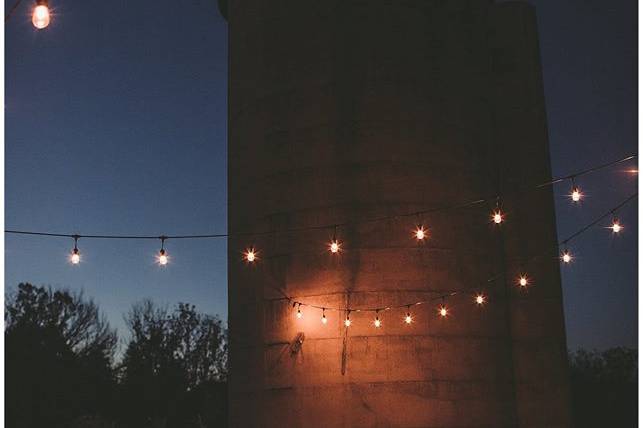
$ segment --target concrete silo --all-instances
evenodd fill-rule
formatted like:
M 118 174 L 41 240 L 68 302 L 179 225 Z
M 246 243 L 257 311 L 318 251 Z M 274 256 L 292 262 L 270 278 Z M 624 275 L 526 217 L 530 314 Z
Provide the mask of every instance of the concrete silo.
M 555 247 L 556 237 L 553 198 L 549 188 L 527 194 L 516 190 L 547 180 L 551 176 L 535 13 L 526 3 L 482 0 L 358 0 L 300 1 L 232 0 L 225 6 L 229 27 L 229 133 L 228 156 L 229 239 L 230 421 L 234 427 L 566 427 L 570 425 L 565 336 L 559 268 L 554 257 L 533 258 Z M 467 290 L 447 299 L 451 313 L 443 320 L 432 303 L 412 307 L 413 323 L 403 323 L 406 308 L 381 312 L 382 328 L 373 328 L 373 313 L 352 312 L 352 326 L 344 327 L 344 313 L 326 310 L 327 324 L 320 323 L 321 309 L 303 306 L 300 320 L 287 297 L 318 307 L 357 309 L 404 305 L 452 290 Z M 499 194 L 507 222 L 500 227 L 490 224 L 491 202 L 411 216 L 400 215 L 474 200 Z M 430 228 L 430 240 L 419 246 L 410 234 L 418 222 Z M 532 286 L 526 294 L 514 284 L 521 272 L 528 272 Z M 251 245 L 259 251 L 256 264 L 243 263 L 242 252 Z M 325 247 L 334 234 L 343 243 L 340 255 L 330 254 Z M 477 308 L 471 296 L 482 290 L 489 294 L 488 304 Z

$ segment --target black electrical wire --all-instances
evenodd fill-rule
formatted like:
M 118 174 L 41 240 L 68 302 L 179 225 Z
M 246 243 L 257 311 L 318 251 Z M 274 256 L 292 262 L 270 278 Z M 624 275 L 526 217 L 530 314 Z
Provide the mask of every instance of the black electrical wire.
M 322 225 L 305 226 L 277 231 L 251 232 L 180 235 L 122 235 L 90 234 L 86 235 L 65 233 L 58 233 L 5 229 L 5 233 L 9 234 L 54 237 L 93 239 L 151 240 L 166 239 L 208 239 L 271 235 L 281 233 L 294 233 L 306 231 L 336 229 L 350 225 L 383 221 L 404 217 L 415 216 L 470 207 L 491 201 L 497 201 L 499 196 L 494 195 L 462 203 L 417 211 L 362 220 L 358 220 Z M 634 154 L 571 174 L 556 178 L 532 187 L 524 187 L 524 191 L 538 190 L 538 189 L 582 176 L 637 158 L 638 154 Z
M 278 300 L 287 300 L 295 305 L 317 309 L 342 312 L 373 312 L 377 313 L 383 311 L 405 308 L 432 302 L 461 294 L 467 294 L 472 292 L 468 289 L 459 289 L 457 290 L 427 290 L 423 292 L 437 294 L 437 296 L 414 302 L 397 305 L 383 307 L 369 308 L 356 308 L 348 307 L 342 308 L 338 307 L 322 306 L 314 304 L 309 304 L 287 296 Z M 607 217 L 614 214 L 619 210 L 638 196 L 638 192 L 631 195 L 627 198 L 617 205 L 563 240 L 556 244 L 556 247 L 548 250 L 547 252 L 531 257 L 528 261 L 532 261 L 536 259 L 550 254 L 554 251 L 558 252 L 560 245 L 566 245 L 571 241 L 584 233 Z M 485 281 L 487 283 L 492 283 L 507 272 L 505 270 L 494 275 Z

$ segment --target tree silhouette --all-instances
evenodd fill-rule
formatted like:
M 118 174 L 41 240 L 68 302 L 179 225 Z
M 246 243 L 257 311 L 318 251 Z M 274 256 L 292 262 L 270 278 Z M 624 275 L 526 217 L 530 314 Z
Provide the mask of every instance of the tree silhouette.
M 98 308 L 91 300 L 85 300 L 81 294 L 73 294 L 66 290 L 54 291 L 50 288 L 37 287 L 27 283 L 20 283 L 16 292 L 5 297 L 5 370 L 6 406 L 5 423 L 12 427 L 68 427 L 80 416 L 106 414 L 110 412 L 115 380 L 112 365 L 117 338 L 115 333 L 99 313 Z
M 219 318 L 197 312 L 195 307 L 181 302 L 171 313 L 167 309 L 155 307 L 150 300 L 135 305 L 125 318 L 131 335 L 120 369 L 123 406 L 126 410 L 123 422 L 128 427 L 222 426 L 226 423 L 225 408 L 225 385 L 220 382 L 226 378 L 227 356 L 226 333 Z M 207 403 L 207 399 L 220 401 Z
M 576 427 L 632 427 L 637 426 L 637 414 L 638 398 L 637 379 L 638 369 L 637 358 L 638 354 L 637 350 L 619 347 L 600 352 L 589 352 L 585 350 L 580 350 L 570 354 L 570 360 L 573 412 Z

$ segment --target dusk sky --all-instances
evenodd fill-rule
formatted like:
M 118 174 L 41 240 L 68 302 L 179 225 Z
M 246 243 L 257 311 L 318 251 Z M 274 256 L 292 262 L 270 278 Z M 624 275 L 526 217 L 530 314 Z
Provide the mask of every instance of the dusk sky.
M 39 32 L 30 24 L 30 2 L 23 3 L 6 26 L 5 152 L 6 156 L 5 228 L 63 233 L 171 235 L 226 232 L 227 27 L 213 0 L 137 2 L 49 0 L 55 15 L 49 27 Z M 534 1 L 538 12 L 553 171 L 554 176 L 565 175 L 637 152 L 637 2 L 633 0 L 544 0 Z M 79 240 L 83 263 L 74 267 L 66 261 L 74 241 L 70 239 L 6 235 L 6 287 L 11 290 L 20 282 L 81 290 L 98 303 L 113 325 L 125 334 L 122 315 L 135 302 L 148 297 L 158 303 L 192 302 L 201 310 L 227 318 L 226 240 L 222 239 L 168 241 L 166 247 L 172 259 L 167 269 L 154 264 L 160 241 Z M 637 210 L 635 201 L 618 213 L 626 232 L 616 238 L 599 226 L 574 241 L 575 264 L 562 270 L 568 347 L 604 348 L 621 345 L 637 347 Z M 623 171 L 636 165 L 632 162 L 583 177 L 579 184 L 588 194 L 582 206 L 572 206 L 567 198 L 568 184 L 555 186 L 559 238 L 566 237 L 637 191 L 637 178 Z

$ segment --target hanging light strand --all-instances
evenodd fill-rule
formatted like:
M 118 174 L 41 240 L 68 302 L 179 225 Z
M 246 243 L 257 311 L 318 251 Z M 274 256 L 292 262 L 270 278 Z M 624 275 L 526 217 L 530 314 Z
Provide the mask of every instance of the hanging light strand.
M 498 201 L 499 195 L 494 195 L 462 203 L 431 208 L 424 210 L 378 217 L 360 220 L 354 220 L 341 223 L 297 227 L 289 229 L 254 232 L 218 233 L 208 234 L 178 235 L 165 235 L 166 239 L 211 239 L 237 237 L 251 237 L 319 230 L 337 230 L 337 228 L 357 224 L 387 221 L 393 219 L 467 208 L 492 201 Z M 524 193 L 536 190 L 601 170 L 636 158 L 639 156 L 635 154 L 614 161 L 586 169 L 582 171 L 556 178 L 534 186 L 527 186 L 514 192 L 506 194 L 505 197 Z M 89 234 L 81 236 L 85 239 L 94 239 L 153 240 L 159 239 L 159 235 L 125 235 Z M 5 230 L 5 233 L 11 234 L 74 238 L 74 234 L 16 230 Z
M 371 312 L 378 313 L 383 310 L 407 309 L 407 316 L 410 316 L 410 310 L 411 306 L 435 302 L 436 301 L 445 301 L 445 299 L 459 295 L 471 294 L 471 289 L 460 289 L 456 290 L 443 291 L 433 290 L 426 290 L 425 293 L 438 294 L 436 296 L 417 301 L 413 303 L 407 303 L 385 307 L 367 308 L 338 307 L 322 306 L 299 301 L 292 297 L 286 297 L 275 300 L 288 300 L 296 304 L 326 311 L 336 311 L 350 314 L 350 312 Z M 638 196 L 637 192 L 624 200 L 615 207 L 601 215 L 591 222 L 561 241 L 553 248 L 527 259 L 526 262 L 532 261 L 544 257 L 550 257 L 552 254 L 552 249 L 557 253 L 562 245 L 566 247 L 568 243 L 602 221 L 607 217 L 613 215 L 619 210 Z M 501 278 L 504 278 L 506 271 L 502 271 L 483 281 L 488 284 L 492 283 Z M 476 303 L 481 304 L 486 303 L 488 295 L 479 294 L 474 297 Z M 528 286 L 529 278 L 525 275 L 518 278 L 520 279 L 524 277 Z M 448 316 L 449 310 L 445 306 Z M 440 315 L 442 315 L 441 306 L 440 309 Z M 523 281 L 519 281 L 520 286 Z

